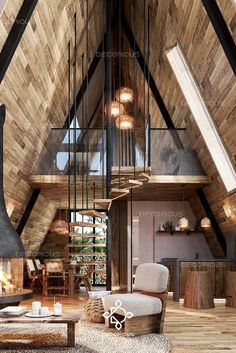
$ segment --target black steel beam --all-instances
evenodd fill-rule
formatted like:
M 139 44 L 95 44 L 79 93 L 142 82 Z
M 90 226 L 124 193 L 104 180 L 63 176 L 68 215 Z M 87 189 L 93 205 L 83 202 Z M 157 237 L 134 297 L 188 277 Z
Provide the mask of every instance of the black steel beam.
M 219 8 L 216 1 L 214 0 L 202 0 L 203 5 L 207 13 L 213 27 L 224 50 L 225 54 L 227 57 L 233 71 L 236 76 L 236 46 L 225 21 Z
M 202 205 L 208 218 L 210 219 L 212 227 L 217 237 L 219 243 L 225 255 L 226 255 L 226 243 L 225 239 L 223 235 L 216 219 L 212 211 L 208 201 L 203 190 L 201 189 L 197 189 L 197 194 Z
M 175 143 L 178 149 L 183 149 L 183 145 L 176 131 L 174 132 L 175 126 L 167 109 L 160 93 L 157 87 L 154 79 L 144 58 L 130 26 L 129 25 L 123 12 L 121 14 L 121 19 L 122 27 L 130 45 L 131 49 L 137 53 L 136 59 L 142 71 L 146 81 L 149 85 L 151 91 L 158 106 L 160 110 L 167 127 L 168 128 L 173 130 L 171 133 Z
M 13 56 L 21 39 L 29 21 L 34 10 L 39 0 L 24 0 L 19 12 L 16 18 L 13 23 L 12 27 L 3 47 L 0 54 L 0 83 L 1 83 L 7 70 Z
M 87 75 L 85 76 L 81 86 L 77 94 L 76 99 L 76 107 L 78 108 L 86 91 L 87 87 L 87 82 L 90 83 L 91 79 L 93 76 L 94 72 L 95 72 L 101 57 L 101 56 L 97 54 L 102 52 L 104 38 L 103 38 L 96 52 L 88 71 Z M 73 103 L 70 109 L 70 113 L 67 117 L 63 128 L 68 129 L 69 127 L 69 121 L 72 122 L 74 118 L 74 116 L 75 104 Z
M 41 190 L 39 189 L 34 189 L 30 199 L 27 205 L 23 215 L 19 224 L 16 230 L 19 235 L 20 237 L 23 231 L 26 225 L 30 216 L 34 206 L 39 196 Z
M 106 51 L 106 39 L 107 33 L 105 33 L 102 40 L 99 45 L 91 63 L 87 73 L 77 94 L 76 99 L 76 107 L 79 108 L 81 102 L 83 97 L 90 82 L 95 72 L 100 60 L 103 56 L 103 52 Z M 68 129 L 69 125 L 69 116 L 71 117 L 71 121 L 73 120 L 74 116 L 74 103 L 71 107 L 70 111 L 70 115 L 67 116 L 63 129 L 64 128 Z M 112 30 L 113 30 L 118 18 L 117 15 L 117 10 L 113 13 L 112 20 Z

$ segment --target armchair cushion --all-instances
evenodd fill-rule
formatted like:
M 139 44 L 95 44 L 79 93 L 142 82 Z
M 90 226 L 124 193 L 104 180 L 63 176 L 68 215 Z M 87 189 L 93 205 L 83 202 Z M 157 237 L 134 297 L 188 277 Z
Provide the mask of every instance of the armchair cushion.
M 149 292 L 160 293 L 164 292 L 166 290 L 168 283 L 169 272 L 167 267 L 160 264 L 152 263 L 146 263 L 138 266 L 136 271 L 135 280 L 135 289 L 137 290 L 141 290 Z
M 131 312 L 134 316 L 138 316 L 158 314 L 162 312 L 162 301 L 158 298 L 149 296 L 138 293 L 134 293 L 130 294 L 116 294 L 107 296 L 103 298 L 103 303 L 105 312 L 109 311 L 111 307 L 116 307 L 115 302 L 120 299 L 122 305 L 120 306 L 125 310 Z M 117 309 L 116 314 L 124 315 L 123 309 Z

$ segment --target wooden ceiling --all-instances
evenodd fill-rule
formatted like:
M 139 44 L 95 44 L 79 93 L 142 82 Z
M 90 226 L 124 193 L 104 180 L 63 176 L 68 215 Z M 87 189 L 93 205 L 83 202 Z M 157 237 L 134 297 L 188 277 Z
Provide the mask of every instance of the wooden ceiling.
M 74 14 L 77 13 L 77 46 L 78 50 L 77 73 L 77 87 L 79 88 L 82 82 L 81 71 L 81 56 L 84 52 L 86 64 L 86 1 L 60 0 L 43 0 L 38 3 L 25 31 L 1 84 L 0 95 L 0 101 L 6 105 L 7 113 L 5 125 L 4 144 L 4 185 L 6 204 L 13 224 L 16 228 L 19 223 L 32 193 L 32 189 L 28 180 L 34 169 L 52 127 L 63 127 L 67 114 L 67 60 L 68 44 L 71 40 L 71 64 L 74 41 Z M 27 249 L 35 249 L 39 247 L 46 233 L 48 227 L 55 214 L 55 207 L 45 195 L 40 196 L 35 206 L 38 211 L 40 204 L 42 209 L 40 220 L 36 212 L 32 212 L 32 217 L 26 226 L 22 235 Z M 104 15 L 105 7 L 105 0 L 88 0 L 89 33 L 88 64 L 89 66 L 103 37 L 105 29 Z M 23 1 L 19 0 L 8 0 L 3 12 L 0 17 L 0 50 L 4 43 Z M 34 233 L 34 245 L 28 243 L 28 237 Z M 71 80 L 71 90 L 73 87 L 73 80 Z
M 235 207 L 233 196 L 228 194 L 196 124 L 187 105 L 166 57 L 165 51 L 174 46 L 177 42 L 181 45 L 200 88 L 205 101 L 211 113 L 214 122 L 234 166 L 236 168 L 236 146 L 235 142 L 236 130 L 236 82 L 234 74 L 201 1 L 164 0 L 166 1 L 150 1 L 150 49 L 149 68 L 172 119 L 175 127 L 185 127 L 192 147 L 196 151 L 204 169 L 212 182 L 203 189 L 223 234 L 227 236 L 235 233 L 236 225 L 235 220 L 227 219 L 223 210 L 224 199 L 231 199 Z M 143 52 L 145 47 L 144 32 L 144 12 L 143 1 L 125 2 L 126 16 L 135 34 L 139 46 Z M 234 0 L 216 0 L 232 36 L 236 41 L 236 12 Z M 150 111 L 153 126 L 165 127 L 164 122 L 151 94 Z M 136 81 L 136 87 L 143 87 L 143 76 L 141 70 L 137 70 Z M 199 213 L 196 196 L 192 203 L 193 210 Z M 138 24 L 135 29 L 133 19 L 134 3 Z M 216 242 L 212 247 L 213 253 L 219 253 Z M 143 106 L 143 95 L 139 95 L 139 106 Z M 211 236 L 214 241 L 214 235 Z
M 71 64 L 73 59 L 72 54 L 74 40 L 73 29 L 73 15 L 77 12 L 78 49 L 77 72 L 77 86 L 82 84 L 82 53 L 86 64 L 86 1 L 58 0 L 40 0 L 35 10 L 1 85 L 0 100 L 7 106 L 7 117 L 5 125 L 4 150 L 4 169 L 6 205 L 14 206 L 11 215 L 11 220 L 14 226 L 18 225 L 32 192 L 29 179 L 42 150 L 51 128 L 63 126 L 67 115 L 67 45 L 71 39 Z M 235 77 L 219 41 L 200 0 L 189 1 L 177 0 L 146 0 L 146 6 L 150 5 L 150 56 L 148 60 L 147 38 L 144 39 L 144 0 L 133 1 L 123 1 L 125 16 L 134 33 L 138 44 L 145 58 L 149 63 L 149 68 L 171 117 L 176 127 L 185 127 L 192 147 L 196 151 L 205 171 L 211 180 L 210 184 L 203 187 L 214 214 L 225 236 L 235 232 L 236 224 L 225 217 L 222 206 L 226 200 L 231 199 L 236 208 L 235 199 L 227 193 L 201 135 L 197 127 L 167 60 L 165 51 L 179 42 L 187 58 L 225 146 L 235 167 L 236 161 L 236 84 Z M 89 0 L 89 34 L 88 67 L 91 62 L 105 32 L 105 0 Z M 139 115 L 139 121 L 137 125 L 137 131 L 141 142 L 143 134 L 143 119 L 147 112 L 148 86 L 144 82 L 143 73 L 130 57 L 127 61 L 128 79 L 137 92 Z M 0 18 L 0 50 L 3 45 L 22 2 L 21 0 L 9 0 Z M 219 6 L 234 40 L 236 40 L 236 25 L 235 0 L 216 0 Z M 89 108 L 88 117 L 92 114 L 101 94 L 103 68 L 101 64 L 97 69 L 89 90 Z M 150 91 L 150 114 L 153 127 L 166 127 L 153 96 Z M 174 199 L 181 196 L 180 187 L 171 190 L 167 185 L 162 189 L 171 191 Z M 94 126 L 99 126 L 101 118 L 101 110 L 97 110 L 94 121 Z M 37 231 L 37 221 L 35 216 L 28 230 Z M 46 204 L 50 195 L 43 191 L 41 205 Z M 197 200 L 193 194 L 191 199 L 193 208 L 198 212 Z M 124 50 L 131 51 L 124 35 L 123 44 Z M 51 207 L 50 217 L 45 223 L 49 222 L 54 211 L 51 205 L 44 208 Z M 155 198 L 161 197 L 160 192 L 156 187 Z M 134 3 L 137 21 L 134 29 Z M 217 253 L 217 244 L 213 244 L 213 252 Z M 73 90 L 73 78 L 71 72 L 71 90 Z M 80 109 L 77 116 L 81 117 Z M 154 195 L 151 191 L 150 198 Z

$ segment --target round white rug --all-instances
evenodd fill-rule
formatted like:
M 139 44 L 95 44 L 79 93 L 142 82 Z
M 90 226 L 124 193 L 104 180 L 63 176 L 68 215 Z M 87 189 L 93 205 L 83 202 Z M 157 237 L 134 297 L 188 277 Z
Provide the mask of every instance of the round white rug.
M 9 352 L 14 353 L 48 353 L 52 352 L 69 353 L 161 353 L 167 353 L 171 351 L 170 339 L 164 335 L 152 334 L 135 337 L 126 337 L 121 333 L 114 329 L 108 329 L 102 324 L 93 324 L 83 320 L 77 325 L 76 332 L 76 348 L 70 348 L 66 347 L 66 325 L 40 324 L 31 325 L 13 324 L 0 325 L 0 352 L 5 353 Z

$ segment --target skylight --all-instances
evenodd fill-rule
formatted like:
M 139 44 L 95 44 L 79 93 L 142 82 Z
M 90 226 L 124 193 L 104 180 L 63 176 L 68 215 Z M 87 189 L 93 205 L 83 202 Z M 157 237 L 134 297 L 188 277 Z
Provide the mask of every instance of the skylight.
M 191 72 L 183 53 L 178 45 L 175 46 L 167 52 L 167 58 L 174 72 L 179 85 L 183 93 L 191 111 L 213 159 L 219 173 L 228 192 L 236 188 L 236 175 L 235 171 L 218 133 L 204 100 Z

